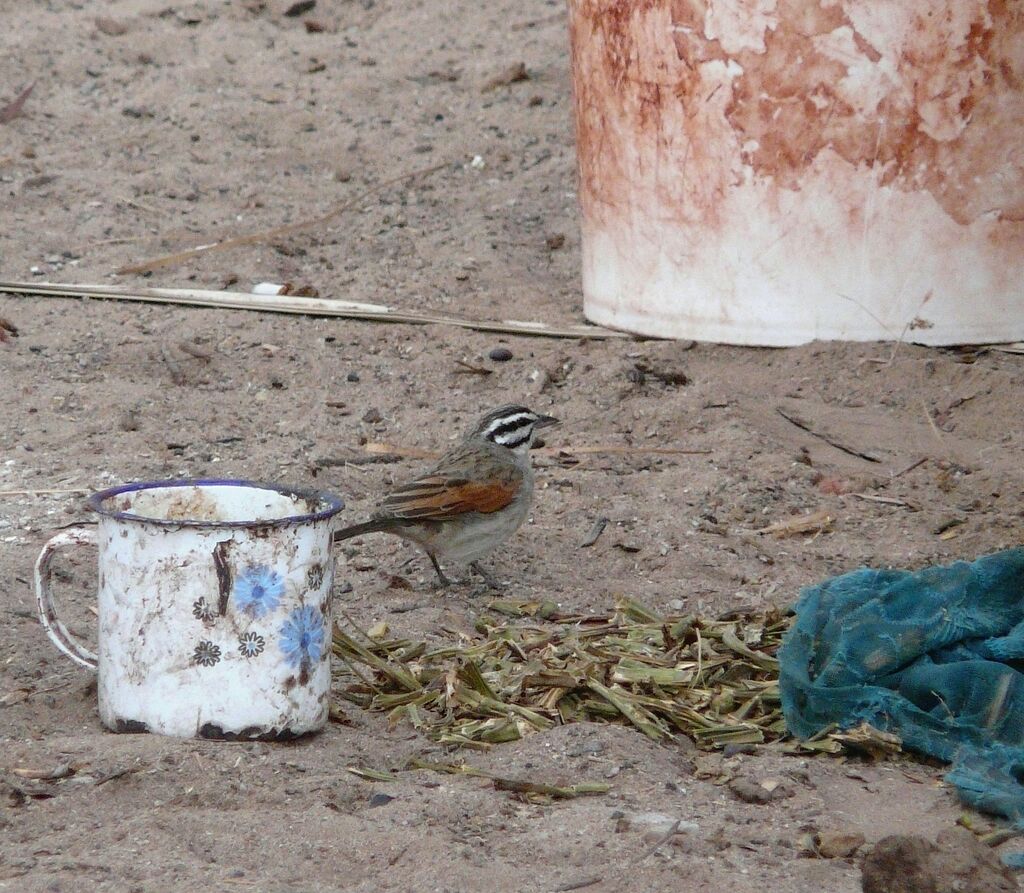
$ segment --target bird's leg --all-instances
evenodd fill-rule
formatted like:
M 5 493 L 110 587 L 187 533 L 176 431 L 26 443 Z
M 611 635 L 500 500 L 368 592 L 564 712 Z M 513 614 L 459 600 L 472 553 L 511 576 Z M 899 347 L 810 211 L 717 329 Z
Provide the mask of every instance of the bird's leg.
M 448 587 L 453 585 L 452 581 L 444 574 L 436 558 L 433 553 L 427 552 L 428 556 L 438 577 L 439 584 L 444 587 Z
M 496 590 L 503 590 L 505 585 L 498 580 L 481 566 L 478 561 L 474 561 L 468 566 L 480 576 L 489 587 Z

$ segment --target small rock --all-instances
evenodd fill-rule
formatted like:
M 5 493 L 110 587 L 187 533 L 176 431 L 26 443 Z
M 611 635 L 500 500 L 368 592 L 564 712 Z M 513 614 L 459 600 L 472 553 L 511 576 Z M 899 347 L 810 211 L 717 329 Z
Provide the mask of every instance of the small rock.
M 284 17 L 298 17 L 314 9 L 316 5 L 316 0 L 297 0 L 297 2 L 292 3 L 284 13 Z
M 546 236 L 545 245 L 549 251 L 553 251 L 561 249 L 565 245 L 566 239 L 565 235 L 561 233 L 557 233 Z
M 470 167 L 477 170 L 481 170 L 486 167 L 486 163 L 483 157 L 479 155 L 474 155 L 470 163 Z
M 375 424 L 382 421 L 382 415 L 377 408 L 371 408 L 366 411 L 362 417 L 362 421 L 369 424 Z
M 814 842 L 816 853 L 825 859 L 842 858 L 848 858 L 854 855 L 865 843 L 865 836 L 858 831 L 848 830 L 844 831 L 822 831 L 815 835 Z
M 741 744 L 733 743 L 728 743 L 723 749 L 723 756 L 727 758 L 739 755 L 753 755 L 757 753 L 757 746 L 752 743 L 745 743 Z
M 506 362 L 512 359 L 513 355 L 512 351 L 505 347 L 497 347 L 489 350 L 488 357 L 495 362 Z
M 1012 872 L 1002 865 L 994 852 L 976 839 L 972 833 L 961 827 L 940 833 L 936 844 L 920 836 L 894 835 L 881 839 L 862 861 L 862 893 L 1017 893 L 1019 888 Z
M 730 791 L 740 800 L 747 803 L 763 805 L 790 795 L 791 791 L 783 785 L 779 784 L 774 780 L 767 780 L 760 782 L 748 777 L 738 777 L 731 780 L 728 785 Z
M 369 806 L 373 808 L 385 805 L 393 801 L 395 797 L 382 793 L 376 793 L 369 799 Z
M 144 106 L 127 106 L 122 109 L 122 114 L 127 117 L 137 119 L 154 117 L 154 114 L 151 110 Z
M 115 19 L 107 17 L 99 17 L 95 19 L 95 25 L 100 32 L 108 36 L 121 36 L 127 33 L 129 29 L 127 25 Z
M 57 175 L 44 174 L 31 177 L 24 180 L 23 184 L 23 188 L 28 189 L 34 189 L 43 187 L 57 180 Z
M 350 371 L 346 377 L 346 381 L 351 382 L 360 382 L 360 377 L 358 373 L 354 371 Z

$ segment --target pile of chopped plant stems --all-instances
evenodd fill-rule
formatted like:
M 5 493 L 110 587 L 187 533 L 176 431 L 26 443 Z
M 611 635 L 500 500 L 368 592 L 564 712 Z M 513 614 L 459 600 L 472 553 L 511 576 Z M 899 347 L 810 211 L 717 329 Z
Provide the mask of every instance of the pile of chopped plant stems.
M 457 643 L 433 647 L 422 641 L 389 638 L 384 623 L 364 632 L 348 617 L 345 629 L 335 626 L 333 641 L 337 696 L 366 710 L 386 712 L 392 725 L 406 722 L 441 744 L 482 749 L 561 724 L 581 721 L 630 724 L 655 741 L 669 741 L 681 733 L 703 748 L 769 742 L 786 736 L 780 702 L 776 653 L 790 621 L 779 611 L 708 619 L 691 615 L 663 616 L 625 597 L 608 614 L 562 614 L 553 603 L 494 601 L 476 623 L 476 635 L 457 634 Z M 818 748 L 810 741 L 808 750 L 838 750 L 838 744 L 821 736 Z

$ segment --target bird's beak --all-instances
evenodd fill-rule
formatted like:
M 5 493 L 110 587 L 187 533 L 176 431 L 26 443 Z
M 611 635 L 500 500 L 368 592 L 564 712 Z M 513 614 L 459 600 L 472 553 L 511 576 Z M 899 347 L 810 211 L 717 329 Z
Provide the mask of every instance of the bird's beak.
M 552 416 L 546 415 L 540 415 L 534 426 L 536 428 L 541 428 L 548 427 L 559 424 L 560 420 Z

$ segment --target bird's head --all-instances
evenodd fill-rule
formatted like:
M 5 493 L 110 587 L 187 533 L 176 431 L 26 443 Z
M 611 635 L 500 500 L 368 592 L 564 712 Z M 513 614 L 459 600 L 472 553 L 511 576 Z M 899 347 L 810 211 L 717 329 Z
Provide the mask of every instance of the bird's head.
M 525 455 L 533 443 L 537 429 L 557 424 L 559 420 L 553 417 L 535 412 L 524 406 L 518 405 L 506 405 L 489 412 L 478 421 L 471 434 Z

